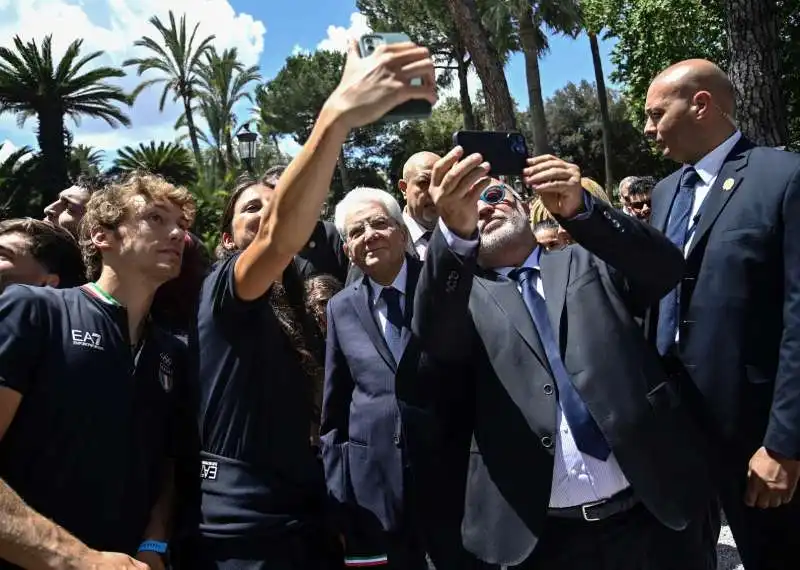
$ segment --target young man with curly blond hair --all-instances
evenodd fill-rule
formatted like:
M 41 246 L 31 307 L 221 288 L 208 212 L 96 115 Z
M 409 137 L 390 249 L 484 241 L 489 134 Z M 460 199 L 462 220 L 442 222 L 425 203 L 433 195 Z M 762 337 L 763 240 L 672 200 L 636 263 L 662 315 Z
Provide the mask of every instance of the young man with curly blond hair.
M 12 285 L 0 297 L 0 568 L 161 569 L 168 533 L 174 460 L 183 440 L 191 435 L 191 411 L 182 411 L 186 354 L 182 344 L 156 327 L 147 316 L 157 287 L 179 274 L 185 235 L 196 211 L 190 193 L 152 175 L 136 174 L 91 196 L 80 227 L 80 243 L 90 283 L 70 290 Z

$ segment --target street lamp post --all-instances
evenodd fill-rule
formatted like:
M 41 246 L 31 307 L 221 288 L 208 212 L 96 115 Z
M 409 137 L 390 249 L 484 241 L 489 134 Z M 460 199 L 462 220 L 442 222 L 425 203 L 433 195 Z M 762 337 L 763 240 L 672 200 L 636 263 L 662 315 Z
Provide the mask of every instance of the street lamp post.
M 239 154 L 248 172 L 252 172 L 253 162 L 255 157 L 256 149 L 257 134 L 250 131 L 249 123 L 246 123 L 240 131 L 236 135 L 239 147 Z

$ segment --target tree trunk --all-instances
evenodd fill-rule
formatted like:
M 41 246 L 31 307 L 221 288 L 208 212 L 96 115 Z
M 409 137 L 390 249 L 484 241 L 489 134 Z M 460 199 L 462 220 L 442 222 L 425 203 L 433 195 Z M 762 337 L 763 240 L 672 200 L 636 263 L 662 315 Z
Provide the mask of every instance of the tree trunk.
M 67 155 L 66 134 L 62 111 L 43 112 L 38 115 L 39 126 L 37 137 L 42 159 L 37 167 L 37 177 L 41 194 L 40 201 L 41 209 L 53 202 L 61 191 L 69 186 L 69 180 L 68 171 L 69 163 Z
M 594 68 L 597 94 L 599 103 L 602 125 L 602 138 L 604 157 L 605 179 L 605 189 L 610 197 L 612 190 L 614 181 L 612 171 L 612 151 L 610 147 L 611 128 L 611 124 L 608 107 L 607 93 L 597 38 L 596 34 L 590 32 L 588 33 Z
M 202 159 L 196 129 L 193 118 L 191 106 L 191 100 L 187 97 L 183 97 L 186 118 L 186 122 L 196 163 L 196 168 L 199 169 L 202 163 Z
M 785 145 L 788 140 L 788 130 L 786 108 L 781 87 L 781 65 L 779 45 L 778 9 L 775 0 L 724 0 L 730 61 L 728 73 L 735 88 L 737 103 L 737 123 L 744 134 L 758 144 L 770 146 Z
M 349 177 L 345 161 L 344 148 L 342 148 L 340 152 L 339 158 L 337 162 L 337 167 L 339 172 L 344 193 L 348 193 L 351 188 L 350 187 Z
M 526 10 L 519 19 L 519 35 L 525 59 L 526 77 L 529 99 L 532 133 L 533 131 L 533 155 L 540 155 L 549 153 L 546 118 L 545 116 L 538 59 L 541 49 L 538 26 L 533 22 L 533 11 L 531 3 L 526 3 Z
M 476 124 L 474 112 L 469 92 L 468 83 L 469 61 L 464 61 L 466 55 L 463 49 L 457 47 L 456 51 L 460 101 L 462 109 L 465 130 L 476 130 Z
M 462 35 L 465 46 L 470 55 L 481 80 L 492 129 L 504 131 L 515 130 L 516 126 L 513 104 L 508 87 L 501 59 L 498 54 L 496 49 L 489 39 L 489 35 L 482 23 L 474 0 L 447 0 L 448 7 L 457 27 Z
M 232 134 L 231 132 L 232 130 L 229 125 L 228 127 L 226 127 L 224 132 L 227 161 L 227 168 L 230 170 L 234 170 L 236 161 L 233 148 Z

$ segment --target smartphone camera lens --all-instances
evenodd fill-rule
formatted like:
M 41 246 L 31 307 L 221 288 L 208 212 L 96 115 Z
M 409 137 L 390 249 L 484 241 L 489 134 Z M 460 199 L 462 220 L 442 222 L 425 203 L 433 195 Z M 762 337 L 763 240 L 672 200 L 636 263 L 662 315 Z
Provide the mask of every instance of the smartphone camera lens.
M 518 134 L 509 135 L 510 148 L 515 154 L 524 155 L 526 154 L 526 148 L 525 141 L 523 136 Z
M 370 54 L 374 52 L 375 48 L 374 43 L 372 39 L 366 39 L 364 43 L 365 43 L 366 50 L 368 54 Z

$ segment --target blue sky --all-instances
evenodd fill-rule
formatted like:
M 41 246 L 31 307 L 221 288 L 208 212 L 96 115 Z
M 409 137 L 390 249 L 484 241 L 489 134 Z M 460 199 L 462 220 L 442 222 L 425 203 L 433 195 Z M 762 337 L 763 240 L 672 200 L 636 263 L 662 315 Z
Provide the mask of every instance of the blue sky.
M 274 0 L 0 0 L 0 45 L 10 46 L 13 35 L 22 31 L 23 39 L 40 39 L 53 33 L 55 50 L 58 57 L 73 38 L 84 38 L 84 51 L 104 50 L 106 54 L 101 60 L 103 64 L 120 65 L 125 59 L 141 54 L 131 43 L 140 36 L 154 31 L 147 21 L 154 13 L 164 19 L 171 8 L 176 14 L 186 13 L 189 24 L 200 23 L 199 35 L 215 34 L 218 48 L 236 47 L 245 63 L 259 65 L 265 79 L 273 77 L 282 66 L 286 57 L 296 50 L 342 49 L 347 37 L 366 31 L 364 18 L 358 14 L 354 0 L 292 0 L 285 2 Z M 158 89 L 151 89 L 141 96 L 129 113 L 133 123 L 132 128 L 112 130 L 100 121 L 84 120 L 79 128 L 69 124 L 77 143 L 88 144 L 106 151 L 109 161 L 122 146 L 153 140 L 175 140 L 176 134 L 173 125 L 180 111 L 177 105 L 169 104 L 163 113 L 157 109 Z M 569 81 L 593 80 L 593 71 L 588 39 L 584 36 L 574 40 L 553 35 L 550 39 L 552 51 L 540 61 L 543 91 L 546 98 Z M 0 115 L 0 142 L 8 141 L 0 156 L 5 156 L 12 146 L 30 145 L 35 148 L 35 121 L 29 121 L 23 129 L 17 129 L 13 115 Z M 515 54 L 505 70 L 512 95 L 525 109 L 528 103 L 522 54 Z M 601 48 L 606 76 L 612 68 L 607 56 L 613 44 L 603 41 Z M 121 81 L 123 87 L 132 89 L 139 81 L 131 71 L 131 76 Z M 284 149 L 290 153 L 296 151 L 296 145 L 287 142 Z M 479 86 L 475 76 L 470 80 L 473 93 Z

